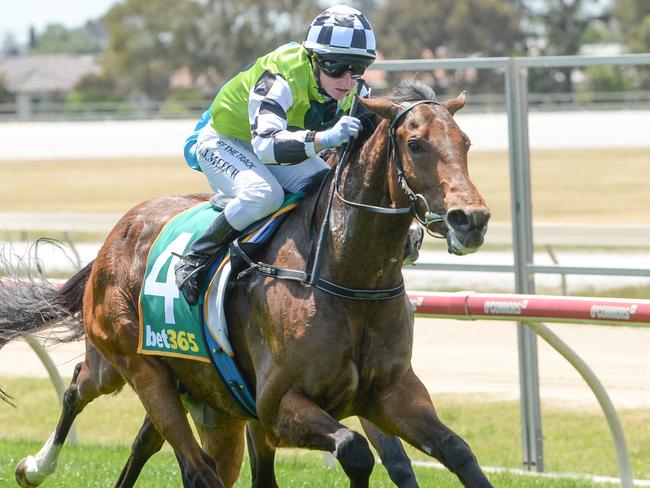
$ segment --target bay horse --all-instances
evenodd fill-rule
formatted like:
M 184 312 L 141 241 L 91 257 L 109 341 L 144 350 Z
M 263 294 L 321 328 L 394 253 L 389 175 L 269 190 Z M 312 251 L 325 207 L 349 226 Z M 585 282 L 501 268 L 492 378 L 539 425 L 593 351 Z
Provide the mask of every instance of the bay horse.
M 446 238 L 448 251 L 459 255 L 476 251 L 482 245 L 490 214 L 483 199 L 468 175 L 467 154 L 471 142 L 452 118 L 465 104 L 465 93 L 444 102 L 435 101 L 431 89 L 414 82 L 401 86 L 391 97 L 360 101 L 382 120 L 353 153 L 347 165 L 325 180 L 331 200 L 314 193 L 289 215 L 271 243 L 255 259 L 282 269 L 305 269 L 312 260 L 311 224 L 327 218 L 328 228 L 318 249 L 319 275 L 336 289 L 370 293 L 370 299 L 358 300 L 298 281 L 274 279 L 257 271 L 237 278 L 230 287 L 225 310 L 230 322 L 230 339 L 243 373 L 256 398 L 258 418 L 249 432 L 257 453 L 257 486 L 277 486 L 271 475 L 274 452 L 279 445 L 333 452 L 354 487 L 366 487 L 375 461 L 365 438 L 337 421 L 354 414 L 368 420 L 389 435 L 398 436 L 439 461 L 456 474 L 464 486 L 491 487 L 469 446 L 438 418 L 429 395 L 411 368 L 413 334 L 410 305 L 402 289 L 402 250 L 414 215 L 431 232 Z M 138 205 L 123 216 L 107 238 L 93 263 L 69 280 L 60 291 L 5 286 L 0 295 L 0 344 L 63 322 L 74 337 L 85 333 L 87 352 L 65 394 L 62 416 L 53 434 L 36 458 L 30 456 L 17 467 L 17 478 L 23 486 L 38 486 L 56 460 L 74 417 L 95 397 L 119 390 L 127 381 L 138 395 L 148 415 L 137 439 L 150 452 L 164 439 L 170 443 L 180 464 L 184 487 L 231 487 L 238 477 L 243 454 L 245 425 L 250 419 L 209 364 L 179 358 L 138 355 L 138 303 L 148 251 L 164 224 L 177 213 L 206 200 L 207 194 L 156 198 Z M 178 385 L 199 405 L 197 428 L 204 450 L 191 433 Z M 385 290 L 399 291 L 379 300 Z M 81 312 L 72 304 L 83 303 Z M 201 418 L 200 409 L 211 412 Z M 130 459 L 138 467 L 142 461 Z

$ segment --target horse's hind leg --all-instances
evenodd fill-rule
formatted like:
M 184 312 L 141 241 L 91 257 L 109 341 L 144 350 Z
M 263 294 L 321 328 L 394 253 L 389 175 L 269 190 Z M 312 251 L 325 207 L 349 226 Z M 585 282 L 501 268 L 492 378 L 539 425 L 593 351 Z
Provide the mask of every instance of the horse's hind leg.
M 369 419 L 385 431 L 399 436 L 410 444 L 437 459 L 460 479 L 464 486 L 475 488 L 486 488 L 492 486 L 481 469 L 474 454 L 466 442 L 445 425 L 437 416 L 428 393 L 413 371 L 409 370 L 405 376 L 395 383 L 391 389 L 380 396 L 381 400 L 374 404 L 376 410 L 369 415 Z
M 203 450 L 215 461 L 217 471 L 225 487 L 232 487 L 238 479 L 243 459 L 244 443 L 244 422 L 222 413 L 217 412 L 204 403 L 196 401 L 189 396 L 183 396 L 183 402 L 194 422 L 202 444 Z
M 153 424 L 148 416 L 145 416 L 144 421 L 132 445 L 132 451 L 128 460 L 122 471 L 118 480 L 115 486 L 117 488 L 129 488 L 134 486 L 139 475 L 142 469 L 146 463 L 154 454 L 160 450 L 164 442 L 163 438 Z
M 215 462 L 201 448 L 194 437 L 178 392 L 175 379 L 169 367 L 161 359 L 150 356 L 140 355 L 134 352 L 131 356 L 122 356 L 120 363 L 125 369 L 124 376 L 129 376 L 129 381 L 138 395 L 146 411 L 157 430 L 170 444 L 174 450 L 181 468 L 182 477 L 184 486 L 188 488 L 219 488 L 224 486 L 216 470 Z
M 70 385 L 64 394 L 62 412 L 57 427 L 39 453 L 34 456 L 29 456 L 21 461 L 16 468 L 16 480 L 21 487 L 34 487 L 40 485 L 46 477 L 54 473 L 60 452 L 75 418 L 82 411 L 85 406 L 100 395 L 114 392 L 123 386 L 124 381 L 114 368 L 107 363 L 93 347 L 89 345 L 84 362 L 77 365 Z
M 418 486 L 412 466 L 403 446 L 398 437 L 385 435 L 373 424 L 364 418 L 360 418 L 361 425 L 366 435 L 377 452 L 392 481 L 400 488 L 418 488 Z

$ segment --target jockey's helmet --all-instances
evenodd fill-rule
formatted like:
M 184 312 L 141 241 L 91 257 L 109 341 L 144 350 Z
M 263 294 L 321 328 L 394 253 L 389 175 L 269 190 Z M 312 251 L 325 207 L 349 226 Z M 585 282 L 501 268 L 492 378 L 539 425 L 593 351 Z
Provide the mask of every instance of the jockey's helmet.
M 323 67 L 323 62 L 332 64 L 343 63 L 357 68 L 360 73 L 352 73 L 359 74 L 376 59 L 376 45 L 375 36 L 371 25 L 367 18 L 358 10 L 345 5 L 337 5 L 330 7 L 315 18 L 309 26 L 303 45 L 309 51 L 315 54 L 321 68 Z M 335 78 L 337 73 L 333 72 Z

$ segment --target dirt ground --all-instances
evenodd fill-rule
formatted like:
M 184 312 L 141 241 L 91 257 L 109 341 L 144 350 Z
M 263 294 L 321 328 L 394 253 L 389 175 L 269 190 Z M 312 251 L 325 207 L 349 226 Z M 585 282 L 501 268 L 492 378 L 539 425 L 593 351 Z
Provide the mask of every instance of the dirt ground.
M 415 371 L 432 394 L 442 393 L 483 394 L 495 399 L 517 399 L 519 395 L 519 369 L 517 357 L 517 329 L 514 322 L 470 321 L 418 318 L 416 324 L 413 364 Z M 558 335 L 586 361 L 604 385 L 617 409 L 650 407 L 650 329 L 559 324 L 549 326 Z M 585 382 L 570 364 L 540 338 L 538 342 L 540 393 L 543 403 L 574 408 L 598 408 L 597 400 Z M 47 373 L 36 355 L 26 343 L 18 342 L 6 346 L 0 353 L 0 376 L 21 376 L 46 377 Z M 83 359 L 83 343 L 74 343 L 47 348 L 62 376 L 70 377 L 75 364 Z

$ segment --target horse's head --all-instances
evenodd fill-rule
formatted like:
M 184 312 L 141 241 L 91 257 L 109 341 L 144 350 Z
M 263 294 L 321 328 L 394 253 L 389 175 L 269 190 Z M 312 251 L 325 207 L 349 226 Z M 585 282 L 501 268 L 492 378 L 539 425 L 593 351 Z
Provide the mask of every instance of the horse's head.
M 481 195 L 469 177 L 467 163 L 467 156 L 471 141 L 453 120 L 453 114 L 465 106 L 466 96 L 463 91 L 457 98 L 442 102 L 415 100 L 399 103 L 387 98 L 361 100 L 365 106 L 382 117 L 389 120 L 389 156 L 396 167 L 397 173 L 403 172 L 402 189 L 398 186 L 395 191 L 403 194 L 394 196 L 403 202 L 407 195 L 417 219 L 426 226 L 430 233 L 446 237 L 449 252 L 459 255 L 473 253 L 482 245 L 490 214 Z

